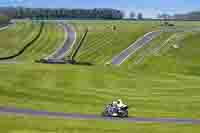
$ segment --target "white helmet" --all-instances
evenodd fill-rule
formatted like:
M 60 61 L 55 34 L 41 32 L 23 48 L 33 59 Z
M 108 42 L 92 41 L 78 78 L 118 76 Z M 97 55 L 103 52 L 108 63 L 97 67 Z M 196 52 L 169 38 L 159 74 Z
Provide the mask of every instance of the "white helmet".
M 117 102 L 118 104 L 122 104 L 122 100 L 120 99 L 118 99 Z

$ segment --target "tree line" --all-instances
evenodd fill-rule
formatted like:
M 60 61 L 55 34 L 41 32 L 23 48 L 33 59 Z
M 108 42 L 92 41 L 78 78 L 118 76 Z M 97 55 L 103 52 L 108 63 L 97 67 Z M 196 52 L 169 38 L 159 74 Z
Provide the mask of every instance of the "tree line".
M 166 13 L 160 14 L 156 17 L 159 19 L 168 20 L 188 20 L 199 21 L 200 19 L 200 11 L 192 11 L 194 12 L 190 12 L 185 14 L 178 14 L 170 15 Z
M 192 11 L 194 12 L 190 12 L 185 14 L 176 14 L 175 13 L 174 18 L 181 20 L 200 20 L 200 11 Z
M 138 19 L 136 20 L 143 20 L 144 18 L 143 19 L 143 14 L 141 13 L 136 14 L 136 13 L 132 11 L 131 13 L 130 11 L 129 17 L 130 19 L 134 20 Z
M 0 9 L 0 13 L 8 16 L 11 18 L 21 19 L 21 18 L 40 19 L 81 19 L 122 19 L 124 16 L 123 12 L 119 10 L 106 8 L 85 9 L 69 9 L 61 8 L 57 9 L 47 8 L 32 8 L 16 7 L 18 8 L 10 7 L 1 7 Z

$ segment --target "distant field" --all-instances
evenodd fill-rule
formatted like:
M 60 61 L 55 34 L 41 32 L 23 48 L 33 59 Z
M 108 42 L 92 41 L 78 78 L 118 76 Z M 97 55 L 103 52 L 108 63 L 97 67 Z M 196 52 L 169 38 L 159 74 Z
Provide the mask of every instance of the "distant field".
M 9 19 L 8 17 L 2 14 L 0 14 L 0 27 L 3 26 L 8 23 Z
M 88 62 L 94 64 L 104 64 L 107 62 L 112 59 L 112 57 L 116 55 L 124 49 L 126 48 L 137 39 L 141 36 L 150 31 L 155 30 L 157 29 L 158 23 L 153 23 L 149 22 L 145 23 L 146 22 L 141 22 L 117 21 L 112 23 L 112 21 L 108 22 L 104 21 L 98 21 L 92 22 L 86 21 L 81 23 L 79 22 L 74 22 L 78 28 L 80 30 L 77 32 L 84 32 L 84 29 L 88 28 L 89 32 L 76 58 L 78 62 Z
M 110 66 L 104 66 L 105 62 L 125 48 L 131 43 L 146 32 L 153 30 L 159 27 L 158 21 L 155 24 L 143 22 L 121 22 L 117 21 L 112 24 L 110 21 L 69 21 L 76 27 L 78 38 L 75 48 L 83 33 L 84 27 L 88 27 L 90 31 L 76 59 L 81 62 L 90 62 L 97 65 L 92 66 L 64 65 L 50 65 L 30 63 L 34 60 L 46 56 L 59 46 L 63 39 L 63 30 L 54 24 L 46 24 L 43 32 L 40 38 L 22 55 L 16 59 L 25 61 L 20 64 L 0 64 L 0 71 L 1 76 L 0 85 L 0 106 L 8 106 L 22 108 L 29 108 L 37 110 L 45 110 L 71 113 L 90 114 L 100 114 L 105 104 L 110 102 L 114 99 L 122 98 L 130 107 L 130 116 L 135 117 L 149 117 L 158 118 L 162 117 L 173 118 L 189 118 L 200 119 L 200 100 L 199 96 L 200 92 L 199 86 L 200 80 L 200 74 L 199 70 L 200 66 L 200 44 L 200 32 L 179 32 L 163 33 L 149 44 L 141 49 L 132 56 L 120 67 Z M 198 125 L 155 124 L 148 123 L 144 124 L 139 124 L 119 122 L 78 120 L 50 120 L 46 118 L 36 118 L 25 116 L 21 117 L 9 116 L 1 116 L 0 127 L 0 131 L 17 133 L 26 132 L 40 133 L 53 132 L 71 132 L 69 133 L 90 132 L 127 133 L 131 131 L 138 133 L 142 132 L 147 133 L 185 133 L 192 132 L 196 133 L 200 130 Z M 176 22 L 177 27 L 185 28 L 186 27 L 198 27 L 199 22 Z M 112 31 L 112 25 L 116 25 L 116 31 Z
M 184 67 L 192 66 L 196 66 L 198 63 L 197 57 L 198 49 L 198 44 L 200 32 L 177 32 L 175 33 L 163 33 L 160 37 L 153 40 L 150 44 L 139 51 L 128 60 L 123 66 L 131 69 L 135 67 L 145 68 L 146 71 L 147 69 L 146 68 L 153 68 L 153 65 L 156 70 L 170 72 L 175 72 L 182 71 L 186 68 Z
M 199 27 L 200 26 L 200 22 L 198 21 L 176 21 L 178 22 L 175 21 L 170 22 L 176 25 L 176 27 L 191 27 L 189 28 Z
M 147 45 L 142 48 L 127 59 L 122 65 L 123 66 L 124 66 L 131 69 L 131 67 L 134 67 L 136 65 L 142 64 L 146 58 L 150 58 L 148 57 L 155 55 L 160 52 L 161 48 L 163 48 L 163 44 L 165 46 L 168 42 L 169 38 L 175 35 L 177 33 L 171 32 L 167 32 L 165 33 L 161 33 L 161 35 L 160 35 L 152 41 Z

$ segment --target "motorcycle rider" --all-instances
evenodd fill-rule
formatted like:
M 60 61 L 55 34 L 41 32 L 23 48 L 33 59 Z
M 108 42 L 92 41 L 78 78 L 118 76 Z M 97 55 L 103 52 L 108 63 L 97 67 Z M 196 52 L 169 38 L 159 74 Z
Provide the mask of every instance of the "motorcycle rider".
M 120 109 L 125 106 L 127 105 L 123 104 L 122 100 L 120 99 L 117 100 L 117 105 L 118 109 Z
M 122 100 L 120 99 L 117 100 L 112 102 L 111 104 L 107 105 L 105 111 L 103 112 L 103 116 L 114 117 L 128 117 L 128 109 L 127 105 L 123 104 Z
M 115 107 L 120 111 L 122 107 L 127 106 L 124 104 L 123 103 L 121 99 L 116 100 L 118 101 L 113 101 L 112 104 L 113 107 Z
M 112 104 L 112 112 L 116 112 L 115 113 L 119 111 L 117 103 L 117 101 L 113 101 Z
M 113 101 L 112 104 L 113 107 L 117 107 L 118 109 L 118 105 L 117 101 Z

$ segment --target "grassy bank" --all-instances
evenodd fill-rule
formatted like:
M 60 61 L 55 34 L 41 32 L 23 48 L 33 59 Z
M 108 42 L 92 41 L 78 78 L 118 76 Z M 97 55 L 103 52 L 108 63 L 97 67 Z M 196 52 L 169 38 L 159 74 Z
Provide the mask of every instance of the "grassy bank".
M 0 57 L 5 57 L 10 56 L 17 53 L 18 52 L 28 43 L 37 35 L 39 31 L 40 25 L 31 23 L 32 22 L 29 22 L 25 23 L 18 23 L 14 25 L 11 25 L 8 29 L 1 32 L 0 33 Z
M 141 36 L 148 32 L 152 30 L 156 30 L 157 26 L 158 26 L 157 23 L 145 22 L 147 23 L 141 22 L 135 22 L 117 21 L 112 23 L 112 21 L 106 21 L 102 22 L 102 21 L 91 23 L 93 22 L 86 22 L 88 21 L 80 23 L 81 22 L 74 22 L 78 28 L 78 33 L 83 32 L 84 29 L 88 28 L 89 31 L 87 36 L 84 42 L 83 43 L 81 48 L 76 58 L 78 62 L 86 62 L 94 64 L 104 64 L 110 60 L 112 59 L 112 57 L 116 55 L 124 49 L 126 48 L 137 39 Z
M 20 117 L 4 116 L 0 116 L 1 120 L 0 123 L 1 125 L 0 130 L 5 133 L 95 133 L 128 133 L 132 132 L 137 133 L 169 133 L 186 133 L 190 132 L 194 133 L 198 133 L 200 129 L 199 125 L 190 125 L 168 124 L 164 123 L 162 124 L 142 123 L 144 124 L 138 123 L 130 123 L 118 121 L 119 122 L 107 121 L 100 121 L 72 120 L 63 120 L 42 118 L 26 117 Z
M 200 46 L 200 33 L 196 32 L 164 33 L 160 36 L 151 42 L 151 44 L 143 48 L 134 55 L 120 67 L 108 66 L 101 65 L 114 55 L 129 45 L 129 42 L 150 29 L 143 28 L 149 24 L 143 23 L 116 23 L 117 27 L 122 27 L 112 32 L 112 24 L 104 23 L 91 23 L 76 23 L 76 28 L 86 26 L 90 28 L 90 32 L 77 58 L 78 61 L 85 62 L 90 62 L 98 65 L 89 67 L 76 65 L 48 65 L 31 63 L 32 59 L 37 59 L 45 56 L 56 48 L 63 37 L 63 31 L 54 24 L 46 24 L 41 38 L 17 60 L 25 61 L 17 64 L 0 64 L 0 106 L 8 106 L 20 108 L 28 108 L 36 110 L 42 110 L 86 114 L 100 114 L 105 104 L 110 102 L 114 99 L 121 98 L 130 106 L 130 116 L 137 117 L 153 117 L 158 118 L 163 117 L 174 118 L 191 118 L 198 119 L 200 116 L 199 96 L 200 92 L 199 86 L 200 78 L 199 66 Z M 46 132 L 98 132 L 134 132 L 138 133 L 142 132 L 147 133 L 155 132 L 156 133 L 174 133 L 199 132 L 199 126 L 195 125 L 158 124 L 154 123 L 140 124 L 135 123 L 95 121 L 79 120 L 50 120 L 46 118 L 35 118 L 26 116 L 20 117 L 7 115 L 1 116 L 0 127 L 0 131 L 17 133 L 20 132 L 31 132 L 35 133 Z M 136 64 L 134 62 L 144 56 L 145 57 L 140 63 Z

